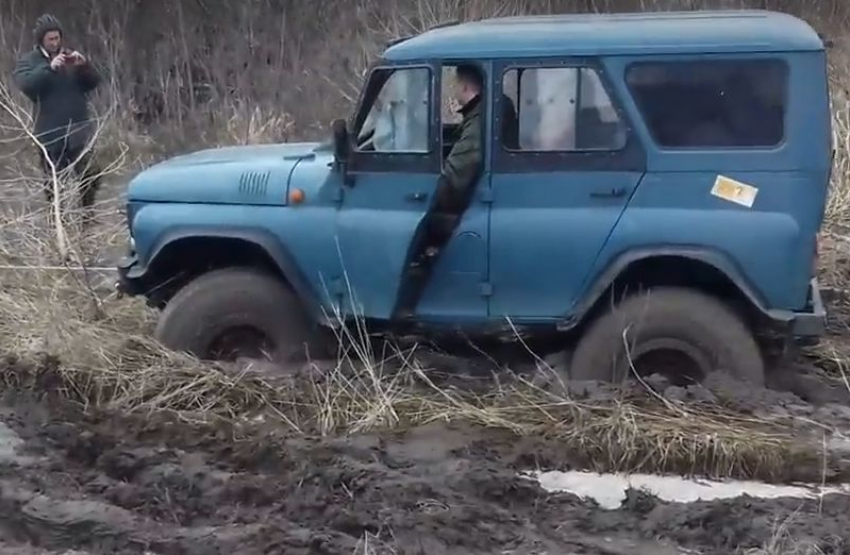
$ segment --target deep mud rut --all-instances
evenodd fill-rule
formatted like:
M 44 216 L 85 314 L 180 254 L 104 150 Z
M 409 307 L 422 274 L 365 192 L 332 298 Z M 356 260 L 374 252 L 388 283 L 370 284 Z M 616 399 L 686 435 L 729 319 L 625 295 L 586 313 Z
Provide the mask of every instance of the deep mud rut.
M 607 510 L 568 494 L 550 494 L 516 472 L 542 466 L 570 467 L 557 444 L 541 439 L 520 440 L 504 433 L 434 423 L 396 436 L 364 435 L 337 439 L 270 438 L 263 444 L 234 441 L 226 430 L 200 430 L 175 422 L 119 421 L 112 417 L 87 417 L 55 401 L 35 401 L 31 395 L 7 393 L 0 419 L 0 501 L 0 552 L 11 555 L 128 553 L 165 555 L 306 553 L 329 554 L 628 554 L 741 553 L 768 545 L 784 525 L 793 541 L 816 544 L 824 554 L 850 554 L 850 496 L 835 495 L 812 501 L 796 499 L 760 500 L 751 498 L 686 504 L 664 503 L 643 493 L 631 492 L 620 510 Z

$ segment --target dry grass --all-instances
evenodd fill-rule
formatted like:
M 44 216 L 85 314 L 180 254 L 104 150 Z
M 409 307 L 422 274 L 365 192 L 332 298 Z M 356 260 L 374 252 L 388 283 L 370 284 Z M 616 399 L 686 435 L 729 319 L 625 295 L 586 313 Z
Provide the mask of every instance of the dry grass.
M 815 541 L 810 540 L 801 541 L 790 534 L 789 530 L 796 515 L 793 514 L 777 524 L 774 529 L 773 537 L 762 547 L 745 551 L 743 555 L 826 555 L 826 553 L 840 552 L 845 541 L 841 538 L 819 538 Z

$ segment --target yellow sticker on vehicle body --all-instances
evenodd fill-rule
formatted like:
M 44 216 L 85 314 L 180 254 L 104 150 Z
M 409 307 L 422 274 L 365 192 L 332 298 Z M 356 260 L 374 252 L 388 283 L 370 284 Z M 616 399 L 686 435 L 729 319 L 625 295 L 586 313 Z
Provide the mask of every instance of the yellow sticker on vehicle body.
M 718 174 L 711 192 L 711 194 L 719 198 L 750 208 L 752 207 L 758 193 L 758 188 Z

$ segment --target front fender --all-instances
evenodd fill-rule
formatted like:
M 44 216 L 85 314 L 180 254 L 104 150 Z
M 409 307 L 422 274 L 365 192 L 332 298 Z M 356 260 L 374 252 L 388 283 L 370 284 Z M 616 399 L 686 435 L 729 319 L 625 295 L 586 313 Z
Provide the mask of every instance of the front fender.
M 327 319 L 317 294 L 296 262 L 295 258 L 285 244 L 269 231 L 259 227 L 230 225 L 181 225 L 172 227 L 164 232 L 153 242 L 148 255 L 142 258 L 134 254 L 122 260 L 118 267 L 121 278 L 121 288 L 131 294 L 146 294 L 158 284 L 159 278 L 156 274 L 157 259 L 170 247 L 183 240 L 202 239 L 224 239 L 244 241 L 262 249 L 274 263 L 302 301 L 306 309 L 317 321 L 322 322 Z

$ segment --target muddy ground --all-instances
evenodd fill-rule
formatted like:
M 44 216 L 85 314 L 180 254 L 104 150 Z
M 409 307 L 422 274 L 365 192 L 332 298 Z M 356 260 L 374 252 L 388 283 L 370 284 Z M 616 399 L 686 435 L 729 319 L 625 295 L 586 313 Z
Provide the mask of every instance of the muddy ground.
M 257 441 L 237 441 L 228 428 L 203 428 L 157 418 L 89 414 L 50 395 L 7 391 L 2 401 L 0 435 L 0 553 L 17 555 L 126 553 L 167 555 L 240 554 L 539 554 L 671 555 L 688 553 L 727 554 L 768 547 L 784 528 L 793 543 L 772 553 L 850 554 L 850 496 L 834 495 L 817 500 L 784 499 L 767 501 L 750 498 L 685 504 L 666 503 L 640 492 L 631 492 L 620 510 L 608 510 L 569 494 L 550 494 L 517 472 L 543 468 L 571 469 L 573 459 L 556 442 L 540 438 L 520 439 L 505 432 L 436 422 L 394 435 L 371 434 L 334 438 L 284 437 L 271 433 Z M 828 418 L 850 430 L 850 394 L 827 388 L 830 398 L 809 402 L 790 392 L 751 392 L 737 396 L 750 410 L 802 411 L 806 419 Z M 664 393 L 687 398 L 695 393 L 669 387 Z M 805 551 L 799 546 L 816 546 L 821 551 Z

